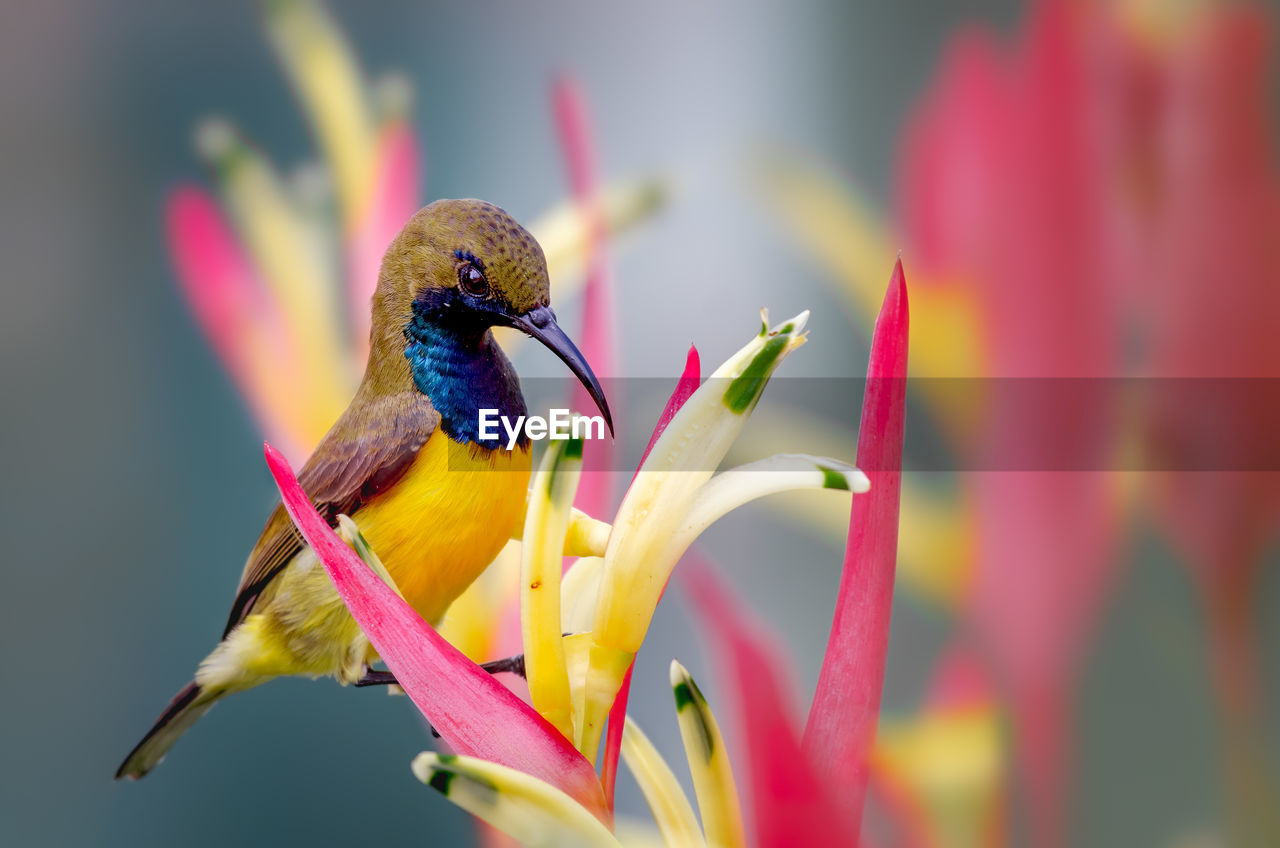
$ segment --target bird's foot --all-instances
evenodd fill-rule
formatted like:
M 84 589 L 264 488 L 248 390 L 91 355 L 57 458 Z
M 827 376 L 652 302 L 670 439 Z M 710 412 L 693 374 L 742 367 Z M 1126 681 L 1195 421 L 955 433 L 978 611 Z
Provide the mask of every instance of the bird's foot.
M 524 678 L 526 671 L 524 654 L 518 654 L 513 656 L 483 663 L 480 667 L 491 674 L 504 673 L 512 673 Z M 393 672 L 370 669 L 366 669 L 364 676 L 354 683 L 354 687 L 364 687 L 382 685 L 399 685 Z M 433 737 L 440 738 L 439 732 L 428 722 L 428 727 Z
M 521 653 L 505 658 L 482 663 L 480 667 L 491 674 L 504 673 L 512 673 L 522 678 L 526 676 L 525 655 Z
M 504 673 L 511 673 L 522 677 L 526 675 L 524 653 L 483 663 L 480 667 L 491 674 Z M 367 669 L 363 677 L 355 682 L 353 686 L 360 687 L 383 685 L 396 685 L 397 681 L 393 672 Z

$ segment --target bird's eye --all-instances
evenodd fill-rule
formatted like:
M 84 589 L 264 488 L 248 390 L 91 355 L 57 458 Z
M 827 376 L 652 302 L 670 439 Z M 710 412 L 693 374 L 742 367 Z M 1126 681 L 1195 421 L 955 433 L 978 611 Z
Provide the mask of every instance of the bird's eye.
M 475 263 L 467 262 L 460 266 L 458 270 L 459 285 L 468 294 L 479 297 L 487 295 L 489 291 L 489 284 L 483 271 Z

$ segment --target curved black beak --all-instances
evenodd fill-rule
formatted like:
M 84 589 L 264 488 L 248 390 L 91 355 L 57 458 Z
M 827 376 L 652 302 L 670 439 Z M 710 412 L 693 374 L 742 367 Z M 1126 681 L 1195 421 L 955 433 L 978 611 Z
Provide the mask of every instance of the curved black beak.
M 612 436 L 614 432 L 609 408 L 602 387 L 584 357 L 571 340 L 558 325 L 553 310 L 548 306 L 537 307 L 522 315 L 507 316 L 510 325 L 540 342 L 557 355 L 580 381 L 594 400 L 606 423 Z

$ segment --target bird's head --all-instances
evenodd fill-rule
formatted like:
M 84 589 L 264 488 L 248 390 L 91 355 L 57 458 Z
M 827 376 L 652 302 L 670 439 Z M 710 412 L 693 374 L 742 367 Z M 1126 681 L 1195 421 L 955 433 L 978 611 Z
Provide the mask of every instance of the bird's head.
M 503 209 L 482 200 L 439 200 L 417 211 L 391 244 L 385 256 L 373 305 L 372 356 L 403 356 L 406 338 L 412 338 L 416 327 L 448 335 L 460 345 L 483 344 L 491 326 L 512 327 L 538 340 L 561 359 L 590 392 L 612 432 L 611 416 L 601 385 L 581 353 L 558 325 L 550 304 L 549 282 L 544 254 L 534 237 Z

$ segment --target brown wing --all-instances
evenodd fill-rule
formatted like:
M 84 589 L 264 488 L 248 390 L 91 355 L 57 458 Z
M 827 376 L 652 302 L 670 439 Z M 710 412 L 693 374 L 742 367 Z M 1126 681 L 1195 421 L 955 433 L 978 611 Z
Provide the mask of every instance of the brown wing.
M 359 395 L 328 433 L 302 468 L 297 478 L 322 516 L 333 525 L 338 514 L 352 514 L 365 499 L 396 482 L 438 425 L 441 418 L 424 395 L 414 391 L 362 401 Z M 261 593 L 304 546 L 303 540 L 281 505 L 276 506 L 246 564 L 223 638 L 247 617 Z

